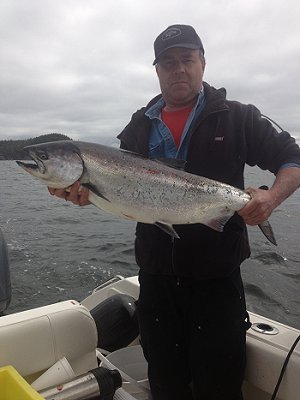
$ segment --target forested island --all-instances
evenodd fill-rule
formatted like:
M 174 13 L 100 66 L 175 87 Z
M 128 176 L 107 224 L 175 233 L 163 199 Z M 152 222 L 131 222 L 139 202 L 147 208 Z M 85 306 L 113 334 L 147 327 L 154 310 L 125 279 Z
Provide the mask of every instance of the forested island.
M 21 140 L 0 140 L 0 160 L 19 160 L 26 159 L 27 157 L 22 149 L 26 146 L 41 143 L 62 140 L 72 140 L 67 136 L 62 134 L 56 133 L 47 134 L 38 136 L 38 137 Z

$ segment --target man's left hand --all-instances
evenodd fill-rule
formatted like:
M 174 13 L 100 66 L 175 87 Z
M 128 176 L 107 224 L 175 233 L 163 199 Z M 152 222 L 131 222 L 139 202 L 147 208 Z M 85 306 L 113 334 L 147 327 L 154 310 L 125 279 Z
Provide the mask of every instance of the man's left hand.
M 250 187 L 245 190 L 251 197 L 251 200 L 242 209 L 237 212 L 244 220 L 246 224 L 254 226 L 259 224 L 263 222 L 268 219 L 276 206 L 275 200 L 271 190 L 266 190 L 255 188 Z

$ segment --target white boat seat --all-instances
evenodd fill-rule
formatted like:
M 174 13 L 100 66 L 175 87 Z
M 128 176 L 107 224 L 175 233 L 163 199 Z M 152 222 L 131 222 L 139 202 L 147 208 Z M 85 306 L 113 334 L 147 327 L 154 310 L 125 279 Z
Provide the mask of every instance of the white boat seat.
M 0 366 L 12 365 L 24 377 L 43 372 L 61 358 L 66 357 L 73 369 L 76 375 L 83 373 L 97 366 L 96 350 L 98 337 L 96 325 L 90 313 L 84 306 L 72 300 L 62 302 L 1 317 L 0 320 Z

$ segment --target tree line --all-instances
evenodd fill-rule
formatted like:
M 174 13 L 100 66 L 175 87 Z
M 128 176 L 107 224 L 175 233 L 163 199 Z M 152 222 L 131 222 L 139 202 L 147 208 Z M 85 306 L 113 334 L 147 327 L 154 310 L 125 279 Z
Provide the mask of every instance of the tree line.
M 72 140 L 67 136 L 62 134 L 56 133 L 47 134 L 38 136 L 38 137 L 21 140 L 4 140 L 0 141 L 0 160 L 22 160 L 28 158 L 23 150 L 25 146 L 36 144 L 47 142 L 62 140 Z

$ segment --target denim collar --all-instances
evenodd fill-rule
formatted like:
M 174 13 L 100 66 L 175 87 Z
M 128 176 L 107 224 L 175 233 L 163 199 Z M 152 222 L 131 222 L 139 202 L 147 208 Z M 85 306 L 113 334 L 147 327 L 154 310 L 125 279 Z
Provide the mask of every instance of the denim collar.
M 166 104 L 162 96 L 156 103 L 147 110 L 145 114 L 148 118 L 153 119 L 157 118 L 160 119 L 161 119 L 161 111 L 162 109 L 165 105 Z M 192 111 L 196 110 L 202 102 L 202 101 L 204 97 L 204 87 L 202 86 L 198 96 L 197 101 Z

